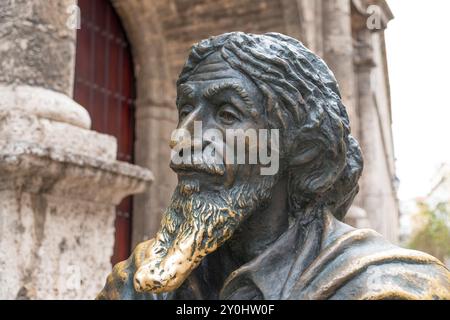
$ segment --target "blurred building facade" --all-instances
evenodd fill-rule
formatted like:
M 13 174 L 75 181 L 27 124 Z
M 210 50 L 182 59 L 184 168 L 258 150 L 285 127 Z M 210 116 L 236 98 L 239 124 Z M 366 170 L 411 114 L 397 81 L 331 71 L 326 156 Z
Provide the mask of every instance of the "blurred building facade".
M 420 228 L 422 224 L 413 222 L 416 214 L 420 211 L 420 204 L 426 204 L 431 209 L 435 210 L 438 205 L 443 204 L 450 206 L 450 163 L 442 163 L 434 174 L 430 182 L 430 187 L 428 193 L 422 197 L 417 197 L 406 201 L 402 201 L 401 208 L 399 237 L 400 243 L 406 243 L 413 234 L 413 231 Z M 448 220 L 450 224 L 450 216 Z
M 450 203 L 450 163 L 443 163 L 436 172 L 433 178 L 431 183 L 432 187 L 425 200 L 431 207 L 434 207 L 441 203 Z
M 444 214 L 443 218 L 446 223 L 448 230 L 450 230 L 450 218 L 449 214 L 450 206 L 450 163 L 443 163 L 439 168 L 434 176 L 432 180 L 432 187 L 425 200 L 425 201 L 429 206 L 431 208 L 435 208 L 440 205 L 443 205 L 445 209 L 442 213 Z M 450 268 L 450 256 L 446 256 L 442 261 Z M 450 243 L 446 242 L 446 248 L 450 248 Z
M 56 0 L 48 1 L 40 0 L 27 2 L 4 1 L 0 3 L 0 199 L 0 298 L 92 298 L 101 287 L 110 269 L 110 256 L 114 262 L 125 258 L 135 244 L 152 236 L 159 226 L 159 221 L 176 183 L 176 177 L 169 168 L 168 139 L 177 122 L 175 82 L 192 44 L 206 37 L 232 31 L 259 33 L 278 32 L 297 38 L 326 61 L 335 74 L 350 117 L 353 134 L 360 143 L 365 158 L 365 169 L 360 181 L 360 192 L 347 217 L 348 222 L 359 227 L 371 227 L 396 243 L 398 235 L 398 208 L 391 123 L 390 97 L 384 31 L 392 13 L 384 0 L 136 0 Z
M 430 182 L 429 192 L 424 197 L 417 197 L 408 201 L 402 201 L 401 208 L 399 239 L 401 243 L 414 249 L 426 252 L 437 257 L 448 266 L 450 266 L 450 244 L 449 240 L 450 234 L 450 163 L 443 163 L 437 169 Z

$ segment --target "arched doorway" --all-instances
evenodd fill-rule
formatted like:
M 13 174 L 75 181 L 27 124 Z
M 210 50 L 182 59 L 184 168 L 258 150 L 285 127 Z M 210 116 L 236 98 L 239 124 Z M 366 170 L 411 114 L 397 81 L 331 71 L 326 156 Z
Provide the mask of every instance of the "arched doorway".
M 129 162 L 133 163 L 134 127 L 134 112 L 135 88 L 132 57 L 129 44 L 119 18 L 108 0 L 79 0 L 78 5 L 81 12 L 81 27 L 77 32 L 77 41 L 75 73 L 74 99 L 88 110 L 92 120 L 92 130 L 117 137 L 118 145 L 118 160 Z M 114 253 L 110 261 L 114 264 L 127 258 L 130 254 L 131 236 L 132 198 L 128 196 L 116 209 Z

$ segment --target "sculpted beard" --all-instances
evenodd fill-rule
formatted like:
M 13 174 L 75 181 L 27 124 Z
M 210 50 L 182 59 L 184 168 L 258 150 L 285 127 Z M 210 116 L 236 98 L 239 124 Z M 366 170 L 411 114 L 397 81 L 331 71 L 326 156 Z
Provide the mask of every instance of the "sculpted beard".
M 229 189 L 223 189 L 219 192 L 207 191 L 200 191 L 198 181 L 193 179 L 179 182 L 161 222 L 161 227 L 148 251 L 142 264 L 135 274 L 135 289 L 140 292 L 144 291 L 156 293 L 171 291 L 179 287 L 206 255 L 214 251 L 227 240 L 231 237 L 241 222 L 257 209 L 264 207 L 270 200 L 273 187 L 276 181 L 276 176 L 260 176 L 259 182 L 237 184 Z

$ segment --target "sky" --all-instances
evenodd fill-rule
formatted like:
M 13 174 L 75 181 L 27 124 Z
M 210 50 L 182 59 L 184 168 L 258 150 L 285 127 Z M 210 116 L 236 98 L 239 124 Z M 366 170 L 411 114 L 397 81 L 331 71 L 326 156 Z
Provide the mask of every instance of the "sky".
M 431 180 L 442 162 L 450 162 L 450 0 L 387 0 L 389 5 L 395 17 L 389 24 L 385 32 L 391 90 L 393 122 L 393 130 L 397 175 L 400 179 L 399 198 L 402 202 L 427 195 L 431 188 Z

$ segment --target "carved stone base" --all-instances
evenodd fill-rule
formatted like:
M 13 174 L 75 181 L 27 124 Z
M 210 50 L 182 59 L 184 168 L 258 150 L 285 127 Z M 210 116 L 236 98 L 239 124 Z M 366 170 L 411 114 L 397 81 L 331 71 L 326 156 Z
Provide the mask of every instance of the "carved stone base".
M 104 277 L 111 269 L 110 258 L 113 251 L 115 207 L 125 196 L 144 191 L 149 185 L 153 177 L 149 170 L 114 160 L 117 148 L 115 138 L 89 130 L 90 121 L 83 108 L 64 95 L 48 90 L 25 87 L 8 89 L 3 87 L 0 91 L 8 93 L 9 106 L 3 100 L 0 110 L 0 271 L 0 299 L 49 299 L 60 298 L 87 299 L 94 298 L 105 281 Z M 23 100 L 28 95 L 33 96 L 33 101 Z

